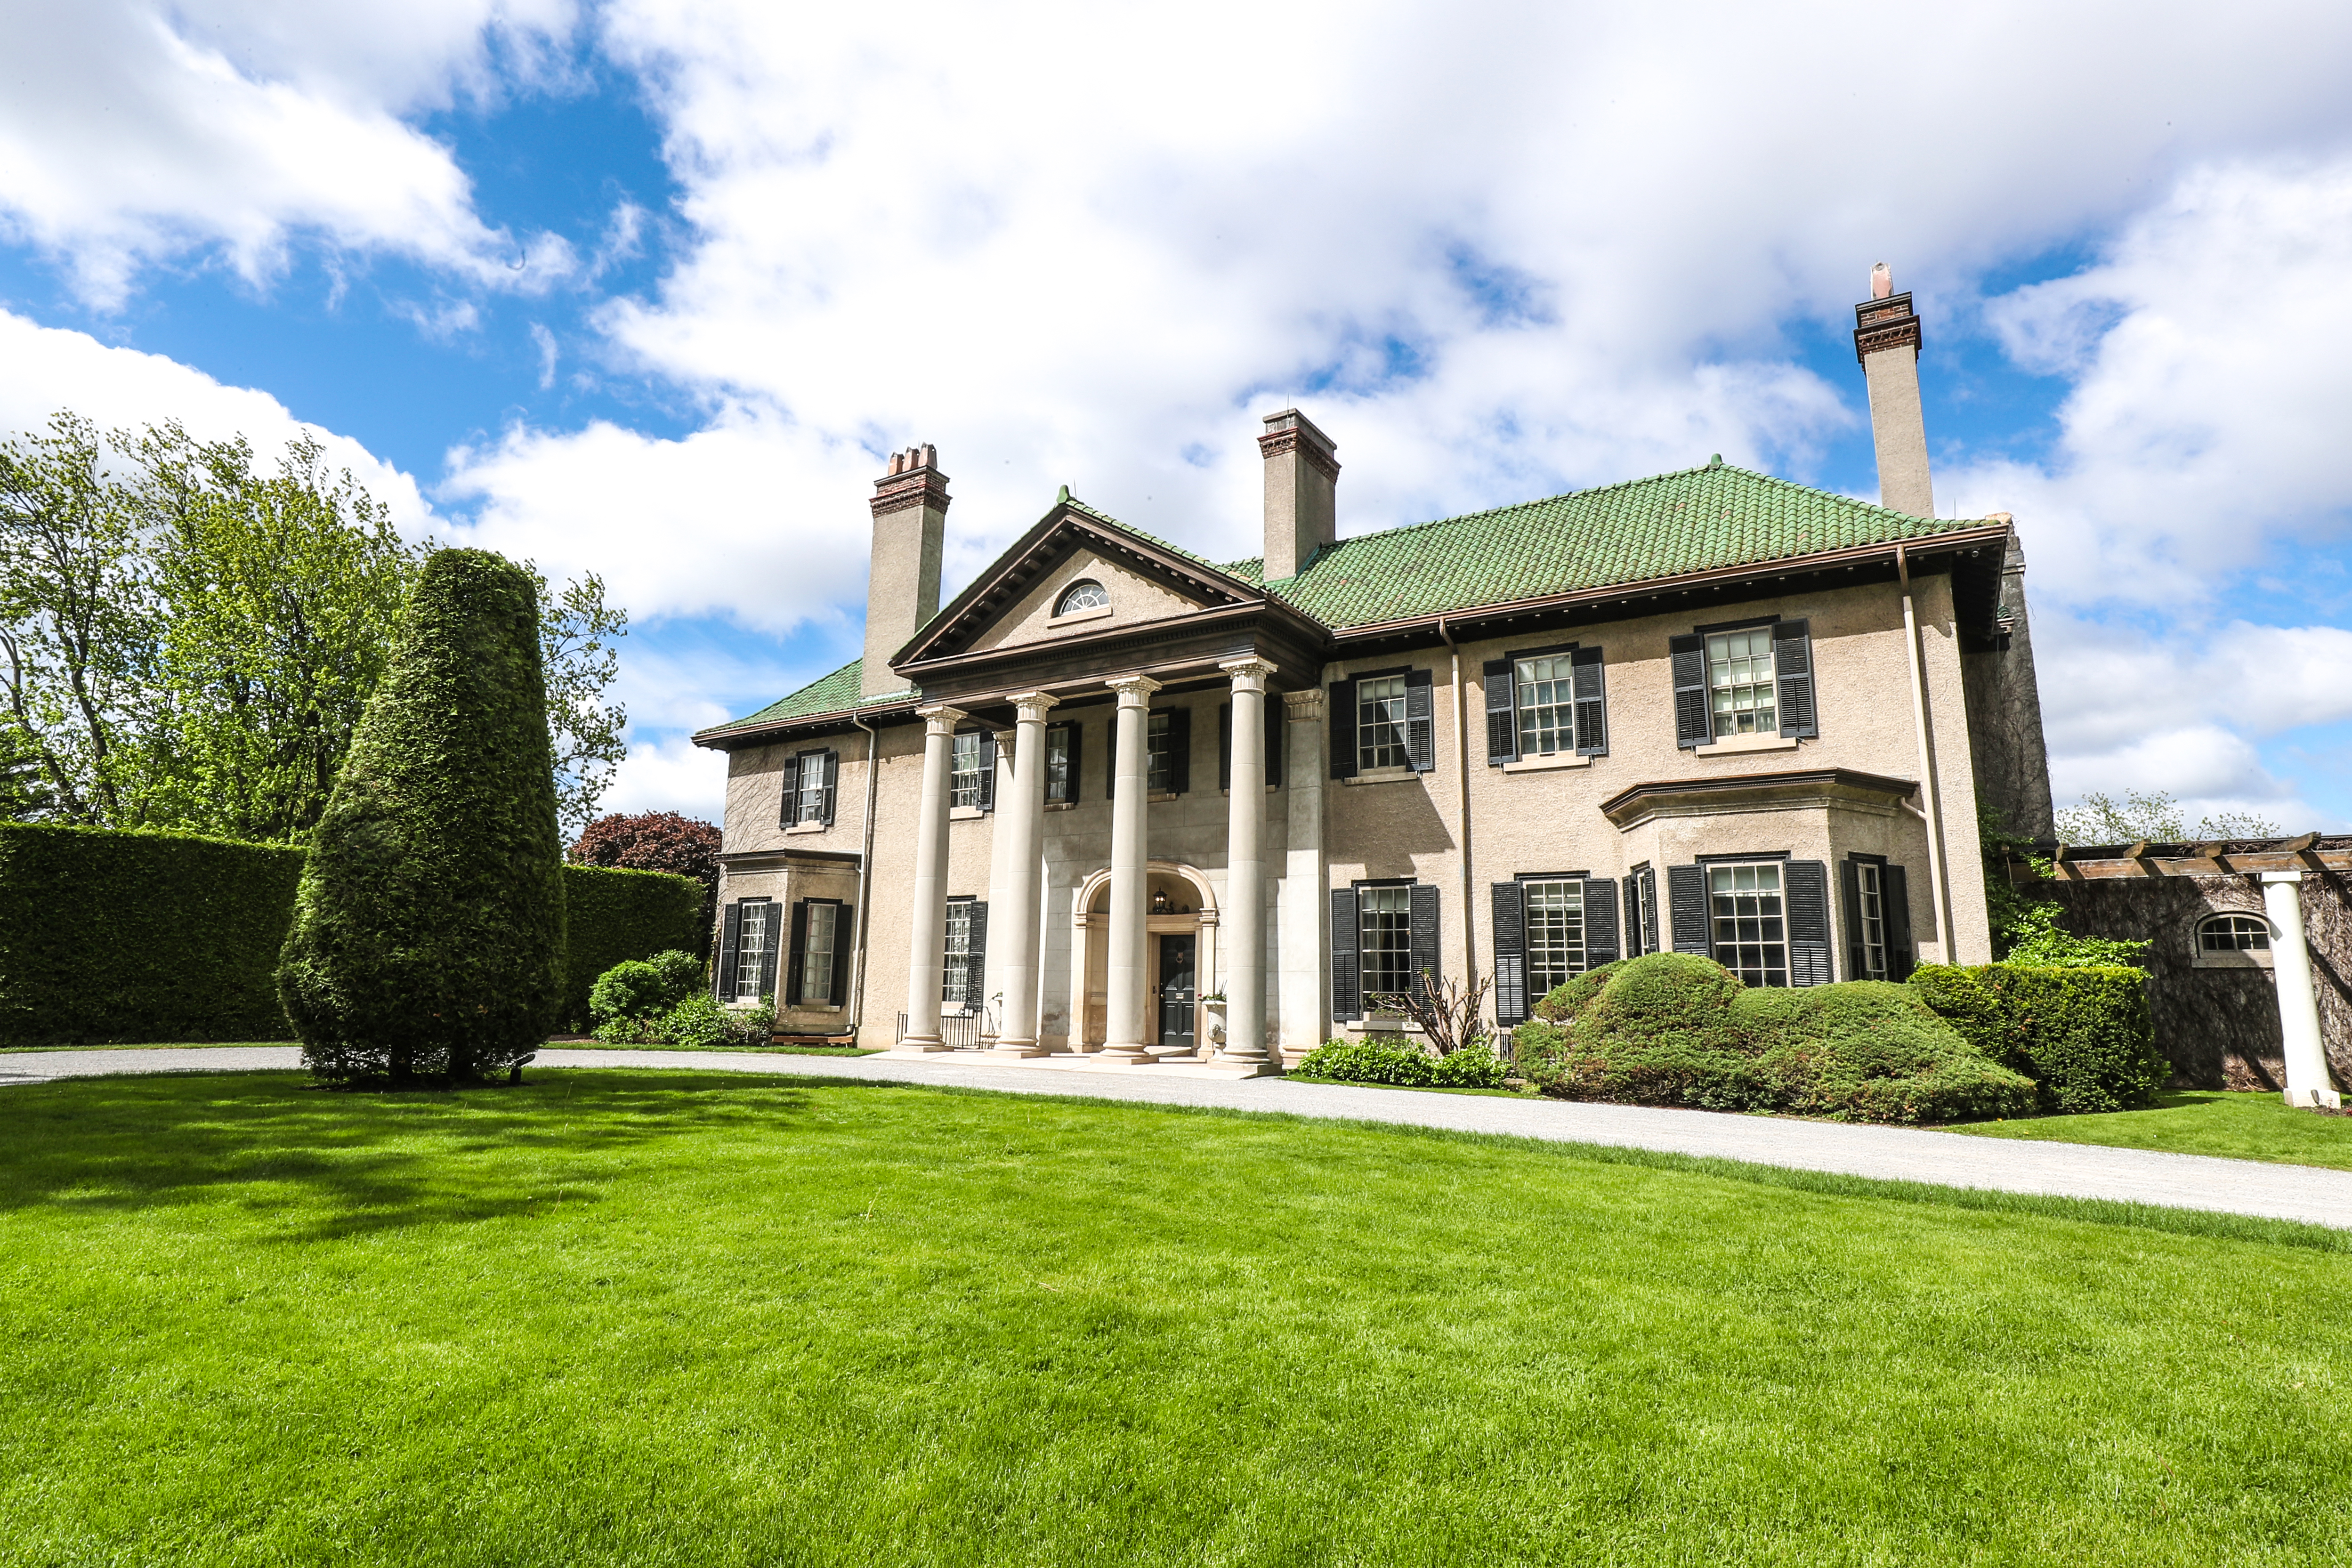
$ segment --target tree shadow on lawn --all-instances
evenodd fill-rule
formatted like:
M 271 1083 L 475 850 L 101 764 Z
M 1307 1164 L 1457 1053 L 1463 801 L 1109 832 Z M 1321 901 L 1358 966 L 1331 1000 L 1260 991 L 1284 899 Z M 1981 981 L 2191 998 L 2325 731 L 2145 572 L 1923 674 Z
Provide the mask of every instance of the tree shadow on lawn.
M 679 1137 L 800 1123 L 814 1103 L 810 1090 L 839 1087 L 836 1080 L 780 1076 L 607 1071 L 527 1073 L 524 1084 L 453 1091 L 329 1092 L 291 1073 L 72 1079 L 10 1089 L 11 1135 L 0 1148 L 0 1212 L 47 1207 L 123 1212 L 217 1202 L 226 1189 L 250 1186 L 249 1206 L 287 1208 L 305 1216 L 283 1239 L 315 1240 L 429 1223 L 476 1222 L 527 1214 L 556 1194 L 564 1203 L 595 1203 L 612 1156 Z M 555 1173 L 541 1159 L 527 1173 L 495 1156 L 531 1151 L 577 1168 Z

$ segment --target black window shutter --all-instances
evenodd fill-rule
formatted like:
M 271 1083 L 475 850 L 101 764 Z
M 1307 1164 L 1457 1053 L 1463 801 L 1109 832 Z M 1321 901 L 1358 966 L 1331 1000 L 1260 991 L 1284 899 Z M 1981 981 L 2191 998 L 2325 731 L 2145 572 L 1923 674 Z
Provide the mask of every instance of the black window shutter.
M 971 902 L 966 994 L 969 1005 L 975 1010 L 984 1009 L 989 1000 L 984 991 L 988 916 L 989 907 L 986 900 L 975 900 Z
M 1192 710 L 1188 708 L 1176 708 L 1169 711 L 1169 773 L 1171 790 L 1179 795 L 1189 792 L 1191 773 L 1191 727 Z
M 1515 881 L 1491 885 L 1495 971 L 1495 1004 L 1497 1025 L 1507 1028 L 1527 1021 L 1529 1012 L 1525 967 L 1523 897 L 1520 885 Z
M 1440 892 L 1435 885 L 1416 883 L 1410 889 L 1411 950 L 1414 985 L 1435 985 L 1443 975 L 1439 938 Z
M 846 980 L 854 932 L 853 908 L 845 904 L 835 907 L 834 930 L 834 955 L 827 1003 L 836 1006 L 846 1006 Z
M 740 900 L 727 902 L 723 911 L 719 953 L 714 977 L 714 994 L 722 1002 L 731 1000 L 736 987 L 737 978 L 735 972 L 739 962 L 742 908 Z
M 1356 684 L 1352 679 L 1333 682 L 1329 695 L 1330 777 L 1343 779 L 1357 776 L 1358 766 Z
M 980 751 L 979 808 L 983 811 L 993 810 L 995 778 L 998 758 L 998 748 L 993 731 L 982 731 Z
M 1777 622 L 1772 629 L 1781 735 L 1788 737 L 1814 737 L 1818 735 L 1814 678 L 1809 636 L 1809 620 L 1801 618 Z
M 1827 868 L 1823 862 L 1791 860 L 1784 868 L 1790 985 L 1806 986 L 1829 984 L 1833 980 Z
M 759 996 L 761 1001 L 772 1004 L 775 994 L 781 931 L 779 916 L 783 912 L 782 907 L 771 901 L 767 902 L 759 981 Z
M 821 819 L 825 826 L 829 826 L 835 824 L 838 785 L 839 753 L 829 749 L 824 755 L 822 813 Z
M 1416 771 L 1430 772 L 1434 766 L 1433 676 L 1430 670 L 1411 670 L 1405 677 L 1406 746 L 1410 766 Z
M 1611 879 L 1585 879 L 1583 892 L 1587 968 L 1595 968 L 1617 961 L 1621 955 L 1617 904 L 1617 882 Z
M 1707 694 L 1705 637 L 1694 634 L 1669 637 L 1675 701 L 1677 746 L 1688 750 L 1706 743 L 1711 737 Z
M 1888 865 L 1882 868 L 1882 897 L 1889 980 L 1899 981 L 1906 979 L 1914 969 L 1916 962 L 1905 868 Z
M 1839 862 L 1841 906 L 1847 939 L 1848 956 L 1847 975 L 1852 981 L 1868 978 L 1864 925 L 1860 897 L 1858 870 L 1855 861 L 1849 858 Z M 1882 879 L 1882 901 L 1885 884 Z
M 1083 724 L 1074 721 L 1066 726 L 1067 754 L 1066 801 L 1075 804 L 1081 798 L 1081 773 Z
M 1578 648 L 1572 656 L 1572 666 L 1576 751 L 1583 755 L 1604 755 L 1608 752 L 1602 652 L 1598 647 Z
M 1286 732 L 1286 706 L 1279 693 L 1269 690 L 1264 697 L 1265 719 L 1265 782 L 1272 787 L 1282 784 Z
M 1499 766 L 1518 760 L 1518 732 L 1516 710 L 1516 678 L 1514 663 L 1508 659 L 1485 660 L 1483 679 L 1487 722 L 1487 765 Z
M 1332 1016 L 1336 1022 L 1360 1017 L 1358 910 L 1356 891 L 1351 888 L 1331 889 L 1330 972 Z
M 801 754 L 796 752 L 787 757 L 782 776 L 782 787 L 779 820 L 780 826 L 788 827 L 794 825 L 797 819 L 801 763 Z
M 1219 720 L 1219 789 L 1229 793 L 1232 787 L 1233 706 L 1230 701 L 1221 705 L 1218 710 Z
M 1658 900 L 1654 868 L 1644 868 L 1640 874 L 1642 888 L 1647 896 L 1647 910 L 1635 916 L 1641 924 L 1644 953 L 1662 952 L 1661 935 L 1658 926 Z
M 1625 959 L 1639 956 L 1644 952 L 1640 911 L 1639 886 L 1640 873 L 1628 875 L 1622 885 L 1622 905 L 1623 936 L 1621 952 Z
M 793 904 L 789 952 L 784 978 L 784 1005 L 794 1005 L 802 1001 L 802 979 L 809 919 L 809 903 L 805 900 L 797 900 Z
M 1697 865 L 1668 867 L 1668 894 L 1674 952 L 1712 956 L 1705 871 Z

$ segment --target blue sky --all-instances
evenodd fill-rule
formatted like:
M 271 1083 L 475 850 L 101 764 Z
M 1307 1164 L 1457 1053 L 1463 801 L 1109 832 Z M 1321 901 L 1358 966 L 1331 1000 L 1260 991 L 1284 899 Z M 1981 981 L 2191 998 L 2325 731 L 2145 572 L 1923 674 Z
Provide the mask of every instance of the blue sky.
M 2014 511 L 2027 543 L 2058 793 L 2147 787 L 2299 826 L 2352 822 L 2346 523 L 2352 478 L 2335 458 L 2352 404 L 2352 120 L 2338 103 L 2352 28 L 2322 6 L 2254 7 L 2224 30 L 2196 7 L 2048 7 L 1891 19 L 1868 7 L 1707 8 L 1666 20 L 1597 6 L 1200 8 L 1180 30 L 1082 7 L 914 8 L 882 24 L 812 7 L 465 0 L 300 12 L 278 4 L 95 3 L 28 22 L 21 52 L 41 67 L 0 109 L 0 422 L 21 428 L 66 403 L 115 424 L 170 416 L 274 441 L 308 424 L 415 528 L 446 530 L 564 573 L 600 571 L 636 620 L 624 657 L 634 751 L 609 804 L 717 812 L 724 764 L 682 742 L 692 727 L 765 701 L 856 652 L 866 485 L 892 447 L 934 440 L 955 486 L 950 576 L 969 574 L 1068 485 L 1105 510 L 1218 555 L 1254 553 L 1255 416 L 1297 399 L 1340 441 L 1345 532 L 1726 458 L 1863 496 L 1876 489 L 1850 321 L 1872 261 L 1889 260 L 1927 319 L 1922 373 L 1941 510 Z M 2304 41 L 2285 60 L 2260 42 L 2281 26 Z

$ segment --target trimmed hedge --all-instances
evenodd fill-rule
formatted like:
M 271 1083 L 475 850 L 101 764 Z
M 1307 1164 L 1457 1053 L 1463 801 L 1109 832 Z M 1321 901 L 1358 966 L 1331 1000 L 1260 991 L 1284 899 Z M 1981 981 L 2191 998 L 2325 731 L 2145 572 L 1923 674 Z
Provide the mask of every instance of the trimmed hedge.
M 21 1046 L 285 1040 L 294 1037 L 278 1001 L 274 974 L 305 857 L 299 847 L 242 843 L 187 834 L 0 823 L 0 1045 Z
M 1507 1072 L 1491 1050 L 1475 1044 L 1440 1058 L 1401 1037 L 1376 1037 L 1360 1041 L 1328 1040 L 1302 1058 L 1295 1076 L 1340 1082 L 1373 1083 L 1415 1087 L 1502 1088 Z
M 1515 1054 L 1521 1075 L 1541 1091 L 1561 1098 L 1729 1110 L 1782 1110 L 1869 1121 L 1930 1122 L 2021 1114 L 2033 1108 L 2033 1083 L 1980 1053 L 1906 987 L 1886 983 L 1861 982 L 1797 989 L 1749 988 L 1708 958 L 1667 952 L 1606 965 L 1554 990 L 1538 1005 L 1538 1017 L 1515 1032 Z
M 568 1033 L 586 1033 L 593 1019 L 589 995 L 596 981 L 616 964 L 675 950 L 695 954 L 705 945 L 702 926 L 705 890 L 694 878 L 667 872 L 569 865 L 563 870 L 568 911 L 569 949 L 562 1021 Z
M 278 1000 L 275 977 L 306 852 L 298 847 L 249 844 L 185 834 L 0 823 L 0 1046 L 292 1040 L 295 1035 Z M 569 866 L 562 870 L 572 921 L 566 1005 L 585 1024 L 588 989 L 614 963 L 694 944 L 703 894 L 695 879 L 667 873 Z
M 2155 1044 L 2143 971 L 2123 966 L 2052 968 L 2007 963 L 1973 966 L 1923 965 L 1906 982 L 1927 1005 L 1985 1055 L 2037 1081 L 2042 1109 L 2074 1115 L 2145 1108 L 2170 1075 L 2170 1064 Z

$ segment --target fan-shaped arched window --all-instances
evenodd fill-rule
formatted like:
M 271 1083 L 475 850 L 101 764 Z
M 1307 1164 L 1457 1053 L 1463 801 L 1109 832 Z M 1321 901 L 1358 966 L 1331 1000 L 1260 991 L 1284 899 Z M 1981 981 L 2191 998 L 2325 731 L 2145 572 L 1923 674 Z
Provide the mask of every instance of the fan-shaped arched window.
M 1055 616 L 1065 616 L 1090 610 L 1109 608 L 1108 594 L 1100 584 L 1093 580 L 1079 580 L 1065 590 L 1057 602 L 1055 612 Z
M 2200 953 L 2267 952 L 2271 946 L 2271 932 L 2267 920 L 2249 913 L 2221 913 L 2207 917 L 2198 925 L 2198 947 Z

